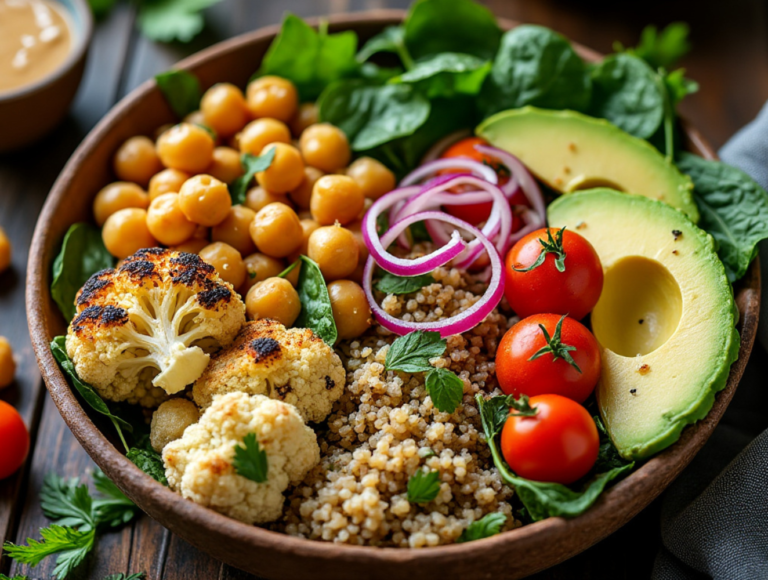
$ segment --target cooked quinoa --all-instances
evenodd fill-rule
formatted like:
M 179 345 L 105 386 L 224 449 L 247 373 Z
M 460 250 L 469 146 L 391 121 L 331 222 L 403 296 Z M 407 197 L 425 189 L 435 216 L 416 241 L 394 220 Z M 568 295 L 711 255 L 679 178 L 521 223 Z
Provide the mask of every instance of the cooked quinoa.
M 337 345 L 347 373 L 347 385 L 327 421 L 327 431 L 318 434 L 322 460 L 289 495 L 284 516 L 273 528 L 298 536 L 341 543 L 418 548 L 455 542 L 469 524 L 494 511 L 507 515 L 506 530 L 522 525 L 514 517 L 509 502 L 514 492 L 502 482 L 492 463 L 473 398 L 477 392 L 493 393 L 497 390 L 493 361 L 498 343 L 511 322 L 496 309 L 484 322 L 463 335 L 449 336 L 445 355 L 431 361 L 434 366 L 452 369 L 464 382 L 464 400 L 452 415 L 436 410 L 426 392 L 423 373 L 411 374 L 384 370 L 385 355 L 395 336 L 376 324 L 363 337 Z M 446 318 L 475 304 L 484 290 L 484 285 L 468 274 L 456 269 L 439 268 L 433 274 L 435 282 L 410 295 L 378 297 L 387 312 L 404 320 L 428 321 Z M 422 465 L 440 472 L 441 489 L 436 498 L 427 504 L 410 504 L 407 499 L 407 481 Z

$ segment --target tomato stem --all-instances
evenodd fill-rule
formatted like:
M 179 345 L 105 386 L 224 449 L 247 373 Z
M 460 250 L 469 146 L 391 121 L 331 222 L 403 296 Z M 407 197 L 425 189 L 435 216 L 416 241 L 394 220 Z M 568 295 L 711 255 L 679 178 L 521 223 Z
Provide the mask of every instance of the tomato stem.
M 538 324 L 544 336 L 547 344 L 531 356 L 528 360 L 532 361 L 550 352 L 553 356 L 553 362 L 561 358 L 576 369 L 579 373 L 583 373 L 580 368 L 572 357 L 570 352 L 578 349 L 574 346 L 563 343 L 561 337 L 562 325 L 567 315 L 563 315 L 558 322 L 555 329 L 554 335 L 550 337 L 549 333 L 543 324 Z
M 557 270 L 561 273 L 565 271 L 565 263 L 566 253 L 563 246 L 563 234 L 566 228 L 564 227 L 557 231 L 554 239 L 552 235 L 552 228 L 547 228 L 547 232 L 548 240 L 540 239 L 538 240 L 542 247 L 542 250 L 535 262 L 526 268 L 519 268 L 512 266 L 515 271 L 523 273 L 531 271 L 542 265 L 546 259 L 546 255 L 550 253 L 556 255 L 555 264 Z

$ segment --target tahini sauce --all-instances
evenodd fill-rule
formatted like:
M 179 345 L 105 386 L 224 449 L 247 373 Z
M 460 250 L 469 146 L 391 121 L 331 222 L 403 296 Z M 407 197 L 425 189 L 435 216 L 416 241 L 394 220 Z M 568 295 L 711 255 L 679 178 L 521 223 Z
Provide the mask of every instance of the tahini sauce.
M 49 0 L 0 0 L 0 94 L 32 84 L 56 70 L 64 62 L 72 47 L 72 42 L 70 26 L 57 3 Z

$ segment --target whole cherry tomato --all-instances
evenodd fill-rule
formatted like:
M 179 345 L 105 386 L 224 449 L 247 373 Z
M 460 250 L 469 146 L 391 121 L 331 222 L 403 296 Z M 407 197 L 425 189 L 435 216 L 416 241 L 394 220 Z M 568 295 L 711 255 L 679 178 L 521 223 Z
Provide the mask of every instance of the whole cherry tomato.
M 517 411 L 512 409 L 504 425 L 501 436 L 501 447 L 503 456 L 512 470 L 520 476 L 531 480 L 558 483 L 566 485 L 577 481 L 589 472 L 597 459 L 599 448 L 599 437 L 595 422 L 585 408 L 568 398 L 552 394 L 530 398 L 529 405 L 536 410 L 534 416 L 516 416 Z
M 600 296 L 603 285 L 603 272 L 600 260 L 592 245 L 581 235 L 566 229 L 543 228 L 526 235 L 512 247 L 506 256 L 506 279 L 505 294 L 512 309 L 521 317 L 542 313 L 567 314 L 577 320 L 584 318 L 594 307 Z
M 0 401 L 0 481 L 16 472 L 26 459 L 29 450 L 30 442 L 29 434 L 23 421 L 16 409 L 4 401 Z
M 496 374 L 501 389 L 507 394 L 517 397 L 521 395 L 534 396 L 546 394 L 559 394 L 582 404 L 591 393 L 600 378 L 601 366 L 599 346 L 593 335 L 584 325 L 568 317 L 555 314 L 539 314 L 523 319 L 506 332 L 498 347 L 496 355 Z

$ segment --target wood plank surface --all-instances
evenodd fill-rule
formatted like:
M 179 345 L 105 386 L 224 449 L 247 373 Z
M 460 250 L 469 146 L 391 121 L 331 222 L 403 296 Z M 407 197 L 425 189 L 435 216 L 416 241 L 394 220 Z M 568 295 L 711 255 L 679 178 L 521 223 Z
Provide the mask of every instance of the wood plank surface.
M 63 476 L 85 476 L 94 466 L 67 428 L 43 389 L 28 337 L 24 307 L 24 281 L 27 252 L 37 214 L 54 179 L 80 140 L 114 103 L 144 81 L 191 53 L 233 35 L 278 22 L 286 10 L 304 17 L 375 8 L 406 8 L 411 0 L 225 0 L 207 11 L 207 29 L 189 45 L 162 45 L 145 40 L 134 28 L 134 7 L 124 2 L 96 28 L 84 81 L 69 118 L 40 144 L 0 158 L 0 221 L 14 244 L 13 268 L 0 276 L 0 334 L 9 337 L 17 355 L 18 369 L 16 384 L 0 393 L 0 397 L 18 408 L 33 433 L 33 450 L 24 470 L 0 483 L 0 540 L 23 541 L 47 524 L 37 497 L 44 475 L 51 471 Z M 683 60 L 691 76 L 700 82 L 702 91 L 685 102 L 682 111 L 718 147 L 736 130 L 753 117 L 768 97 L 768 14 L 761 0 L 732 0 L 725 11 L 721 2 L 628 2 L 544 0 L 492 0 L 486 3 L 499 16 L 550 26 L 577 41 L 603 52 L 610 51 L 614 40 L 634 45 L 644 24 L 664 25 L 679 19 L 691 23 L 694 51 Z M 254 577 L 219 563 L 175 536 L 144 515 L 129 526 L 101 536 L 92 555 L 70 578 L 100 580 L 110 573 L 145 571 L 150 580 L 214 579 L 247 580 Z M 574 578 L 648 578 L 660 543 L 659 522 L 660 502 L 656 501 L 620 531 L 572 560 L 537 575 L 538 580 Z M 54 561 L 45 561 L 36 569 L 13 565 L 5 559 L 0 560 L 0 572 L 23 573 L 32 578 L 50 578 Z M 766 376 L 766 363 L 762 358 L 747 369 L 755 376 Z

